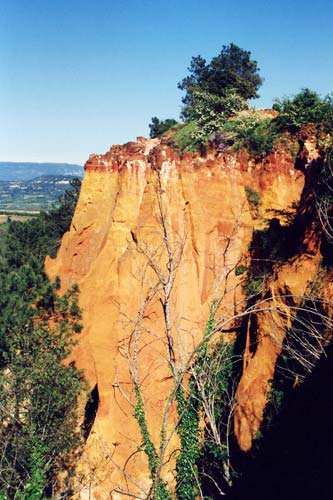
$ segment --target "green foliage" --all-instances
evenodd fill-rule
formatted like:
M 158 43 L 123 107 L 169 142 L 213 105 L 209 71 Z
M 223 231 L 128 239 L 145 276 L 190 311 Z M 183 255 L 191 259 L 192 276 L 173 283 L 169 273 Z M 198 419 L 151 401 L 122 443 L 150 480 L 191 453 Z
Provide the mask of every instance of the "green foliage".
M 15 500 L 44 500 L 44 490 L 46 486 L 45 476 L 45 472 L 47 468 L 45 462 L 45 451 L 42 445 L 39 444 L 37 436 L 31 444 L 31 455 L 29 463 L 30 467 L 30 476 L 22 490 L 16 492 L 15 496 Z M 4 491 L 0 491 L 0 500 L 8 500 L 8 498 Z
M 213 301 L 210 310 L 210 315 L 206 325 L 202 343 L 194 361 L 193 370 L 193 374 L 189 382 L 187 398 L 182 387 L 178 389 L 176 396 L 179 421 L 177 432 L 180 438 L 181 446 L 176 466 L 177 476 L 177 498 L 180 500 L 194 500 L 198 494 L 198 485 L 199 481 L 198 477 L 197 462 L 200 453 L 199 438 L 199 413 L 202 407 L 196 377 L 202 371 L 202 364 L 207 354 L 209 336 L 212 334 L 215 324 L 215 315 L 217 302 Z
M 234 345 L 222 340 L 212 346 L 208 346 L 216 326 L 215 317 L 218 302 L 213 301 L 210 311 L 210 316 L 207 322 L 202 343 L 196 355 L 192 369 L 192 376 L 189 382 L 186 396 L 183 388 L 178 389 L 177 398 L 179 421 L 177 431 L 181 442 L 181 446 L 176 466 L 177 476 L 177 499 L 182 500 L 194 500 L 199 494 L 200 476 L 208 477 L 212 471 L 220 473 L 229 458 L 228 445 L 228 422 L 231 410 L 230 406 L 232 387 L 233 353 Z M 200 437 L 199 418 L 200 413 L 205 420 L 205 432 Z M 215 429 L 219 429 L 218 440 L 210 425 L 210 416 L 214 417 Z M 205 409 L 207 404 L 213 411 L 213 415 L 205 416 Z
M 192 136 L 196 144 L 203 145 L 207 144 L 210 137 L 217 133 L 222 131 L 224 125 L 228 118 L 247 108 L 247 102 L 233 90 L 228 91 L 224 97 L 198 89 L 193 91 L 192 96 L 192 102 L 191 119 L 195 122 L 197 126 L 193 131 Z
M 244 265 L 240 265 L 235 268 L 235 275 L 237 276 L 242 275 L 247 272 L 247 267 Z
M 198 493 L 198 486 L 197 461 L 199 454 L 199 412 L 200 406 L 197 388 L 194 380 L 192 379 L 189 384 L 188 395 L 186 399 L 183 388 L 179 388 L 177 395 L 177 407 L 179 418 L 179 424 L 177 430 L 181 444 L 180 452 L 177 461 L 176 469 L 177 475 L 177 498 L 180 500 L 196 500 Z
M 149 468 L 152 479 L 155 478 L 156 470 L 156 463 L 157 457 L 156 452 L 149 433 L 142 398 L 140 389 L 137 383 L 135 383 L 134 386 L 136 404 L 135 406 L 134 415 L 138 423 L 140 428 L 143 441 L 143 447 L 148 459 Z
M 270 385 L 270 389 L 268 397 L 268 401 L 274 408 L 276 412 L 280 411 L 284 401 L 285 394 L 283 390 L 279 390 L 274 384 L 274 380 L 269 381 Z
M 172 144 L 176 146 L 181 151 L 186 151 L 195 152 L 200 144 L 196 141 L 196 137 L 199 133 L 199 128 L 196 122 L 191 121 L 179 127 L 174 135 L 171 140 Z
M 30 469 L 30 477 L 26 483 L 25 483 L 23 492 L 17 496 L 18 500 L 41 500 L 44 495 L 43 494 L 46 485 L 45 474 L 47 470 L 46 461 L 46 456 L 47 450 L 37 435 L 34 433 L 32 427 L 31 445 L 30 443 L 31 450 L 29 463 Z
M 259 75 L 259 70 L 257 66 L 257 62 L 251 59 L 251 53 L 242 49 L 232 43 L 227 46 L 223 46 L 219 55 L 215 57 L 208 64 L 201 56 L 193 57 L 190 66 L 188 70 L 190 74 L 179 83 L 178 87 L 186 92 L 183 102 L 184 105 L 182 113 L 183 117 L 187 120 L 192 119 L 195 108 L 194 96 L 197 91 L 206 93 L 217 97 L 226 98 L 229 92 L 233 92 L 242 99 L 246 100 L 252 98 L 258 97 L 257 92 L 263 80 Z
M 139 425 L 143 442 L 143 448 L 147 456 L 149 469 L 153 487 L 153 498 L 157 500 L 170 500 L 171 498 L 164 481 L 159 480 L 155 489 L 155 483 L 158 460 L 157 454 L 149 432 L 141 392 L 138 383 L 134 383 L 134 392 L 136 404 L 135 405 L 134 415 Z
M 159 137 L 172 128 L 176 125 L 177 125 L 177 121 L 173 119 L 170 119 L 160 120 L 155 116 L 156 117 L 152 117 L 152 121 L 149 125 L 150 131 L 150 137 L 153 138 Z
M 253 443 L 254 451 L 259 450 L 261 445 L 261 441 L 269 428 L 275 425 L 287 398 L 288 386 L 285 379 L 287 371 L 286 371 L 281 379 L 276 373 L 273 379 L 269 380 L 269 391 L 261 425 L 259 429 L 256 433 L 253 439 Z
M 157 487 L 153 498 L 157 500 L 171 500 L 171 496 L 167 489 L 166 484 L 162 482 L 160 482 Z
M 59 471 L 66 471 L 68 481 L 74 464 L 75 451 L 81 443 L 77 425 L 77 400 L 84 386 L 82 375 L 73 364 L 67 365 L 63 362 L 68 358 L 75 341 L 75 334 L 81 330 L 81 314 L 78 305 L 78 289 L 75 285 L 63 297 L 58 297 L 56 291 L 59 287 L 59 279 L 52 285 L 48 280 L 43 267 L 46 252 L 55 245 L 62 232 L 68 228 L 70 219 L 69 214 L 74 211 L 76 195 L 69 193 L 62 198 L 63 215 L 57 220 L 58 209 L 48 214 L 43 214 L 27 222 L 10 222 L 0 236 L 2 252 L 0 271 L 0 448 L 0 490 L 7 500 L 41 500 L 45 491 L 53 492 Z
M 247 199 L 249 204 L 257 208 L 260 204 L 260 194 L 249 186 L 245 186 L 245 191 Z
M 305 87 L 300 93 L 292 97 L 286 97 L 281 100 L 277 99 L 272 109 L 279 111 L 279 115 L 273 121 L 278 130 L 287 130 L 291 132 L 297 132 L 303 124 L 310 123 L 314 124 L 322 128 L 325 133 L 333 131 L 333 98 L 331 94 L 321 99 L 319 94 Z
M 260 276 L 254 275 L 256 276 L 250 275 L 252 276 L 249 276 L 246 282 L 245 289 L 246 294 L 249 298 L 250 297 L 257 295 L 261 293 L 263 289 L 264 280 L 264 276 Z
M 19 489 L 21 484 L 37 486 L 36 474 L 41 472 L 40 466 L 36 464 L 36 452 L 45 465 L 43 476 L 43 487 L 54 483 L 57 472 L 65 466 L 70 472 L 71 462 L 71 450 L 77 447 L 80 441 L 76 423 L 77 399 L 83 387 L 82 374 L 76 370 L 74 365 L 66 366 L 62 363 L 68 356 L 73 345 L 75 331 L 79 330 L 80 312 L 75 313 L 77 301 L 77 289 L 72 289 L 62 298 L 57 297 L 53 286 L 47 283 L 46 278 L 30 265 L 26 265 L 21 270 L 9 273 L 7 280 L 2 275 L 0 311 L 1 315 L 0 374 L 0 417 L 3 424 L 0 433 L 0 453 L 6 466 L 0 469 L 0 487 L 8 486 L 9 499 Z M 41 478 L 38 484 L 42 484 Z
M 2 268 L 18 268 L 28 262 L 31 257 L 38 258 L 41 262 L 47 254 L 54 257 L 59 246 L 63 234 L 69 229 L 80 191 L 81 183 L 80 179 L 73 179 L 70 183 L 72 188 L 59 198 L 60 204 L 59 208 L 41 214 L 25 222 L 17 221 L 10 221 L 3 236 L 1 245 L 3 246 L 2 261 Z
M 227 46 L 223 46 L 220 54 L 212 59 L 208 64 L 201 56 L 193 57 L 189 69 L 190 74 L 179 83 L 178 87 L 186 92 L 183 103 L 182 117 L 188 122 L 195 122 L 196 126 L 192 132 L 192 145 L 205 146 L 211 136 L 222 131 L 223 126 L 230 117 L 248 108 L 247 99 L 257 97 L 257 91 L 262 82 L 261 78 L 258 73 L 257 63 L 250 58 L 250 52 L 245 51 L 232 43 Z
M 233 358 L 234 344 L 232 343 L 227 343 L 221 339 L 210 351 L 205 360 L 206 372 L 211 374 L 211 376 L 207 378 L 207 393 L 213 393 L 217 395 L 214 409 L 215 417 L 215 421 L 218 422 L 218 427 L 222 428 L 223 425 L 230 412 L 229 404 L 230 400 L 232 376 L 233 364 L 234 356 Z M 217 444 L 209 439 L 204 441 L 202 454 L 206 448 L 209 447 L 212 453 L 213 448 L 216 456 L 225 456 L 225 451 L 223 446 L 217 449 Z M 221 436 L 222 440 L 222 444 L 226 436 Z
M 264 117 L 258 112 L 254 110 L 247 110 L 249 111 L 240 112 L 235 118 L 225 122 L 222 131 L 225 138 L 233 143 L 233 149 L 236 151 L 243 149 L 247 150 L 251 156 L 259 159 L 264 157 L 272 151 L 274 144 L 278 137 L 277 131 L 276 131 L 271 118 Z

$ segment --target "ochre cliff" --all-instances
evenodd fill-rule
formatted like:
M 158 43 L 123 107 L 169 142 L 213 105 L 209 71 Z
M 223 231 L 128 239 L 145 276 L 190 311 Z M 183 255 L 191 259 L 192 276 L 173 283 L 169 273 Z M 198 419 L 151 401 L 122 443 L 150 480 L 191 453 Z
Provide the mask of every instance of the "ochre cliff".
M 213 150 L 202 156 L 187 153 L 181 156 L 157 140 L 139 138 L 137 142 L 113 147 L 104 155 L 92 155 L 86 163 L 82 189 L 70 232 L 65 234 L 57 258 L 45 263 L 50 278 L 60 277 L 63 290 L 76 281 L 79 285 L 84 328 L 72 357 L 78 368 L 83 369 L 91 390 L 98 387 L 98 409 L 78 467 L 83 478 L 78 492 L 81 499 L 125 498 L 123 493 L 139 496 L 149 491 L 150 481 L 147 457 L 143 450 L 140 429 L 133 415 L 135 405 L 134 382 L 140 385 L 149 431 L 154 445 L 158 450 L 163 423 L 168 437 L 162 469 L 163 481 L 174 484 L 175 459 L 178 442 L 174 428 L 177 418 L 173 404 L 168 412 L 167 402 L 173 389 L 170 365 L 180 370 L 188 364 L 191 354 L 202 338 L 213 300 L 222 298 L 217 315 L 227 321 L 230 339 L 235 337 L 238 326 L 233 318 L 242 312 L 245 303 L 243 279 L 235 270 L 249 261 L 249 249 L 254 229 L 262 227 L 273 217 L 278 217 L 282 226 L 295 214 L 294 206 L 300 202 L 304 186 L 304 171 L 295 168 L 290 155 L 282 151 L 257 163 L 246 155 L 218 154 Z M 277 342 L 269 334 L 271 320 L 264 309 L 259 315 L 255 352 L 251 347 L 249 339 L 244 339 L 245 347 L 243 374 L 238 387 L 235 417 L 235 432 L 241 449 L 248 450 L 261 422 L 269 388 L 285 330 L 284 322 Z M 303 258 L 281 268 L 268 284 L 272 300 L 279 302 L 283 289 L 296 296 L 303 296 L 318 266 L 319 256 L 315 248 L 307 251 Z M 306 162 L 316 161 L 316 153 L 308 145 Z M 260 203 L 251 203 L 251 190 L 259 194 Z

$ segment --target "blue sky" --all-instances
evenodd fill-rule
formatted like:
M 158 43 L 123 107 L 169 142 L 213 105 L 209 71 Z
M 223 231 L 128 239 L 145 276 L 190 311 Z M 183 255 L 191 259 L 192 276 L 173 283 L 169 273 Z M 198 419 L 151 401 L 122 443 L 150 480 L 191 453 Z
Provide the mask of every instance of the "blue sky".
M 264 0 L 228 0 L 0 0 L 0 161 L 61 161 L 83 163 L 91 153 L 104 153 L 113 143 L 123 143 L 149 133 L 148 125 L 152 116 L 179 118 L 182 93 L 177 88 L 177 84 L 186 74 L 192 56 L 200 54 L 209 60 L 220 52 L 222 46 L 233 42 L 252 53 L 252 57 L 257 60 L 265 81 L 260 91 L 261 98 L 254 103 L 258 107 L 271 107 L 274 98 L 295 93 L 306 86 L 324 95 L 333 91 L 333 2 L 329 0 Z

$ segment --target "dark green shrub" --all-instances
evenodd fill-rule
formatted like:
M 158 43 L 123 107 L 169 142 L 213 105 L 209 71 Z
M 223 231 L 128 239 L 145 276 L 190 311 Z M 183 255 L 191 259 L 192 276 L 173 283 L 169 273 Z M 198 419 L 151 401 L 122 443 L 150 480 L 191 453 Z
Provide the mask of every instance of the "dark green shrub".
M 235 271 L 235 275 L 238 276 L 243 274 L 247 271 L 247 267 L 244 265 L 240 265 L 236 267 Z
M 277 134 L 272 123 L 272 119 L 263 117 L 259 112 L 252 110 L 240 112 L 236 117 L 226 122 L 223 127 L 223 133 L 225 137 L 233 142 L 233 148 L 236 152 L 242 149 L 246 149 L 252 157 L 258 158 L 262 158 L 268 155 L 272 150 L 277 138 Z
M 311 123 L 323 129 L 324 133 L 332 132 L 333 126 L 333 96 L 329 95 L 323 98 L 317 93 L 305 87 L 300 93 L 292 97 L 286 97 L 281 100 L 277 99 L 272 108 L 279 111 L 279 115 L 273 120 L 275 126 L 277 130 L 287 130 L 293 133 L 298 131 L 303 124 Z
M 261 293 L 263 289 L 264 280 L 264 276 L 250 276 L 247 281 L 245 287 L 245 291 L 247 296 L 249 297 L 257 295 Z
M 256 208 L 260 205 L 260 194 L 249 186 L 245 186 L 245 191 L 247 199 L 249 204 Z
M 150 137 L 153 138 L 159 137 L 179 123 L 176 120 L 172 119 L 160 120 L 156 117 L 152 117 L 152 121 L 149 125 L 150 131 Z

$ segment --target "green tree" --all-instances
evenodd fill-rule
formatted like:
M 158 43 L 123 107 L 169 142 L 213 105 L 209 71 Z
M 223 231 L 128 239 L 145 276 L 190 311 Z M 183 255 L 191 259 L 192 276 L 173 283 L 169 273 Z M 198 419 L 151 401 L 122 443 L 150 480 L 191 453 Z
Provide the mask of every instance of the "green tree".
M 259 69 L 256 61 L 251 59 L 251 53 L 242 49 L 231 42 L 231 45 L 223 46 L 219 55 L 215 57 L 208 64 L 202 56 L 193 57 L 189 69 L 190 75 L 183 79 L 178 85 L 180 89 L 185 91 L 186 93 L 182 101 L 183 105 L 182 115 L 185 120 L 195 119 L 196 108 L 195 97 L 196 92 L 202 92 L 220 98 L 227 98 L 231 92 L 235 93 L 239 98 L 246 100 L 258 97 L 257 92 L 263 81 L 259 74 Z M 223 100 L 218 100 L 218 108 L 220 108 Z
M 276 99 L 273 108 L 279 112 L 279 114 L 274 121 L 276 127 L 280 130 L 288 130 L 293 133 L 298 131 L 304 123 L 311 123 L 320 127 L 325 133 L 332 132 L 333 126 L 333 96 L 329 95 L 323 98 L 318 93 L 306 88 L 294 96 L 281 99 Z
M 2 256 L 0 270 L 0 489 L 0 498 L 8 500 L 40 500 L 45 496 L 51 496 L 56 485 L 59 471 L 67 471 L 66 486 L 69 492 L 70 477 L 81 438 L 77 425 L 77 400 L 84 386 L 82 374 L 73 365 L 64 363 L 76 341 L 75 336 L 81 329 L 78 302 L 78 290 L 76 285 L 62 297 L 57 296 L 58 280 L 51 285 L 44 271 L 44 260 L 47 253 L 54 253 L 64 232 L 68 230 L 78 196 L 80 181 L 73 181 L 71 190 L 60 199 L 60 207 L 26 222 L 10 222 L 0 233 Z
M 150 131 L 150 137 L 153 138 L 159 137 L 177 124 L 177 121 L 173 119 L 160 120 L 155 116 L 156 117 L 152 117 L 151 122 L 149 125 Z
M 54 257 L 60 244 L 62 235 L 69 230 L 71 222 L 80 191 L 81 183 L 81 179 L 74 179 L 70 181 L 71 189 L 66 191 L 64 195 L 59 198 L 60 206 L 48 212 L 42 212 L 39 216 L 25 222 L 17 221 L 11 221 L 8 223 L 7 230 L 2 232 L 1 239 L 1 246 L 2 252 L 0 264 L 0 270 L 7 271 L 8 267 L 17 269 L 24 264 L 28 262 L 32 256 L 43 261 L 46 255 L 50 255 Z
M 63 298 L 56 297 L 55 286 L 47 281 L 38 262 L 32 261 L 20 269 L 9 273 L 7 277 L 1 275 L 1 288 L 0 311 L 1 316 L 0 345 L 0 418 L 1 422 L 0 435 L 0 489 L 4 490 L 9 500 L 24 492 L 26 500 L 32 500 L 26 492 L 38 490 L 42 494 L 46 488 L 52 491 L 56 484 L 56 475 L 61 470 L 70 471 L 73 466 L 71 452 L 79 445 L 80 437 L 77 431 L 76 413 L 78 396 L 83 388 L 82 374 L 72 365 L 66 366 L 63 362 L 68 356 L 75 341 L 75 335 L 80 329 L 80 312 L 77 306 L 77 287 L 72 288 Z

